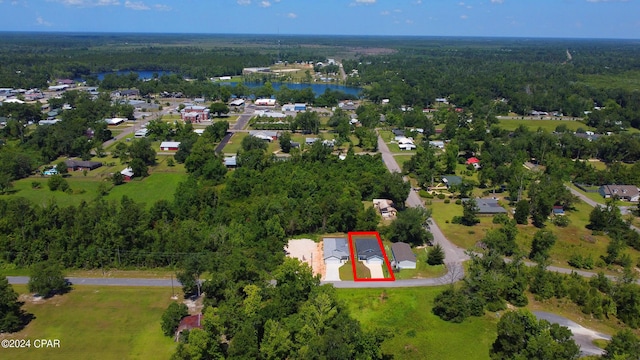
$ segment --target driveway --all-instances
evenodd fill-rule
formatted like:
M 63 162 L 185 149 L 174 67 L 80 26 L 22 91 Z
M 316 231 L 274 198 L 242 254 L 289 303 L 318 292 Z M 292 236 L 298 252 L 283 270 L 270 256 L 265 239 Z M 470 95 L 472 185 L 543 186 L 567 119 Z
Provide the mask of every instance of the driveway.
M 552 323 L 556 323 L 562 326 L 566 326 L 572 331 L 574 340 L 580 347 L 581 356 L 596 355 L 603 355 L 604 350 L 594 345 L 593 344 L 593 340 L 600 339 L 609 340 L 612 338 L 605 334 L 600 333 L 584 327 L 564 317 L 551 313 L 539 311 L 535 311 L 534 314 L 538 319 L 544 319 Z
M 371 275 L 371 279 L 382 279 L 384 278 L 384 274 L 382 268 L 382 264 L 368 264 L 365 262 L 362 263 L 370 270 Z
M 325 272 L 324 276 L 323 281 L 341 281 L 339 273 L 339 268 L 344 265 L 342 264 L 325 264 Z

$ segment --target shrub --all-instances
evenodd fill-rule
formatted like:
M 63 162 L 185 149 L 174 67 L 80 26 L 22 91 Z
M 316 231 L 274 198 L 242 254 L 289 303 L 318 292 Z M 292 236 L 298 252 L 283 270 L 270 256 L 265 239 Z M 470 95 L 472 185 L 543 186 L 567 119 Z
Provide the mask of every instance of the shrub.
M 34 181 L 31 183 L 31 187 L 34 189 L 40 189 L 41 187 L 41 183 L 37 181 Z
M 554 216 L 552 220 L 552 223 L 557 226 L 560 227 L 567 227 L 570 223 L 570 221 L 568 217 L 564 216 Z
M 424 190 L 419 190 L 419 195 L 420 197 L 432 199 L 434 197 L 428 191 Z
M 580 269 L 593 269 L 594 265 L 594 261 L 592 257 L 590 255 L 588 256 L 583 256 L 579 254 L 573 254 L 568 261 L 568 264 L 573 267 Z
M 461 199 L 457 199 L 455 202 L 456 205 L 461 205 L 462 203 Z
M 505 214 L 497 214 L 493 217 L 492 222 L 494 224 L 507 224 L 509 221 L 509 219 L 507 215 Z
M 462 224 L 462 216 L 454 216 L 451 221 L 451 223 L 456 224 Z
M 444 195 L 446 194 L 440 193 L 437 195 L 438 199 L 445 199 L 446 196 Z
M 450 199 L 445 199 L 444 202 L 445 204 L 449 204 L 451 202 Z
M 175 163 L 173 159 L 171 158 L 170 157 L 167 161 L 167 166 L 172 167 L 176 166 L 175 165 Z

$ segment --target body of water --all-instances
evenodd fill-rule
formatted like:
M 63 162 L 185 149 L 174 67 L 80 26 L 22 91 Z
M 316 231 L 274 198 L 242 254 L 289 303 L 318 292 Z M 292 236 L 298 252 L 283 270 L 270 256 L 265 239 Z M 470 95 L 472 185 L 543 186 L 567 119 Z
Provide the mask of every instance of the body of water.
M 273 82 L 272 86 L 276 91 L 280 89 L 281 86 L 285 86 L 290 89 L 297 90 L 301 90 L 307 88 L 311 88 L 315 95 L 316 96 L 322 95 L 326 89 L 330 89 L 336 91 L 340 91 L 350 95 L 359 96 L 362 89 L 360 88 L 333 84 L 313 83 L 283 83 Z M 244 85 L 250 88 L 257 88 L 265 85 L 261 83 L 244 83 Z M 229 83 L 227 84 L 236 85 L 233 83 Z
M 322 83 L 287 83 L 273 82 L 272 87 L 277 91 L 282 85 L 294 90 L 301 90 L 307 88 L 311 88 L 316 97 L 322 95 L 327 88 L 335 91 L 340 91 L 347 94 L 355 96 L 359 96 L 362 89 L 357 87 L 352 87 L 341 85 Z M 132 72 L 138 73 L 139 79 L 145 80 L 153 78 L 153 74 L 156 73 L 160 76 L 173 74 L 173 72 L 167 71 L 151 71 L 147 70 L 135 71 L 130 71 L 105 72 L 95 74 L 101 82 L 106 74 L 111 74 L 126 75 Z M 245 86 L 252 89 L 260 87 L 264 85 L 263 83 L 244 83 Z M 234 82 L 221 82 L 217 84 L 224 85 L 235 86 L 238 84 Z

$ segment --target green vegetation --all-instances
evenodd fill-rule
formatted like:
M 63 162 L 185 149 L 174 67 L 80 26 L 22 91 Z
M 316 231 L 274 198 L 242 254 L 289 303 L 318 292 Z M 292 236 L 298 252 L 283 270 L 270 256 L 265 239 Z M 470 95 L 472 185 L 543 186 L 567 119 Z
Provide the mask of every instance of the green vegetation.
M 435 296 L 445 287 L 426 287 L 424 288 L 363 289 L 351 289 L 337 290 L 340 300 L 345 303 L 355 318 L 366 328 L 382 328 L 386 335 L 381 347 L 384 353 L 393 354 L 395 359 L 423 359 L 427 356 L 436 359 L 469 359 L 488 358 L 489 348 L 496 335 L 496 319 L 492 316 L 473 318 L 462 324 L 456 324 L 443 321 L 431 313 Z
M 163 312 L 171 302 L 171 290 L 166 288 L 143 288 L 82 286 L 63 296 L 55 296 L 47 300 L 34 302 L 30 296 L 23 307 L 26 311 L 33 314 L 35 318 L 24 330 L 9 336 L 9 338 L 48 339 L 60 339 L 60 349 L 37 349 L 33 347 L 19 351 L 3 351 L 3 359 L 36 359 L 94 357 L 99 354 L 101 359 L 120 359 L 125 358 L 136 359 L 163 358 L 168 359 L 176 345 L 172 340 L 163 336 L 159 320 Z M 26 293 L 26 286 L 14 286 L 21 295 Z
M 523 126 L 529 128 L 532 132 L 541 129 L 551 133 L 555 131 L 558 126 L 564 125 L 569 130 L 574 132 L 580 129 L 587 131 L 594 131 L 595 129 L 580 121 L 562 120 L 537 120 L 515 119 L 500 119 L 498 125 L 502 129 L 510 131 L 515 131 L 518 127 Z

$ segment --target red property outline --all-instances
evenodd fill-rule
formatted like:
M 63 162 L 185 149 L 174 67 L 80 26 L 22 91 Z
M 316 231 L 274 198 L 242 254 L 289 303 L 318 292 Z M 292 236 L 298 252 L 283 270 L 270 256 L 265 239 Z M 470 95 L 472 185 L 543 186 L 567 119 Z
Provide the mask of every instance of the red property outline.
M 378 232 L 349 232 L 348 237 L 352 266 L 352 270 L 354 277 L 354 281 L 359 282 L 391 282 L 395 281 L 395 276 L 393 272 L 386 252 L 379 234 Z M 356 272 L 356 261 L 358 261 L 354 246 L 353 239 L 354 235 L 355 237 L 364 236 L 375 236 L 378 241 L 379 246 L 383 255 L 384 261 L 387 267 L 390 278 L 358 278 Z

